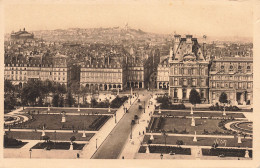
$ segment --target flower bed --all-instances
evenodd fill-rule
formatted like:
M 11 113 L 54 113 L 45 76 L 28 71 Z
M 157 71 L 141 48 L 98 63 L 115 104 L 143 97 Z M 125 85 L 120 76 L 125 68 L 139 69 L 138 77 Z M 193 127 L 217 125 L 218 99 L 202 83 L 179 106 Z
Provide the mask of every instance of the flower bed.
M 148 124 L 151 126 L 147 128 L 150 128 L 151 131 L 157 131 L 161 130 L 162 126 L 163 128 L 164 118 L 162 117 L 154 117 L 150 120 L 152 121 L 150 123 L 152 124 Z
M 123 103 L 129 98 L 126 96 L 122 97 L 118 97 L 118 96 L 113 100 L 112 100 L 111 104 L 111 108 L 118 108 L 123 105 Z
M 52 142 L 48 142 L 38 143 L 34 146 L 33 145 L 32 149 L 45 149 L 47 148 L 49 150 L 54 149 L 69 150 L 70 148 L 70 142 L 57 142 L 55 143 L 51 141 Z M 86 144 L 81 144 L 73 143 L 73 150 L 82 150 L 82 149 L 85 145 Z
M 98 118 L 94 120 L 94 122 L 88 127 L 92 130 L 99 130 L 103 125 L 110 117 L 111 116 L 99 116 Z
M 172 153 L 186 155 L 191 155 L 191 149 L 189 148 L 176 147 L 172 146 L 157 146 L 151 145 L 150 147 L 149 145 L 149 149 L 150 153 L 166 153 L 168 154 L 172 152 Z M 140 153 L 145 153 L 146 151 L 146 147 L 140 147 L 139 152 Z
M 224 106 L 220 106 L 217 104 L 218 105 L 213 105 L 208 108 L 212 111 L 223 111 L 224 110 Z M 225 110 L 228 111 L 240 111 L 240 110 L 237 106 L 233 106 L 229 105 L 231 106 L 225 106 Z
M 219 148 L 213 149 L 215 148 L 209 149 L 202 148 L 202 154 L 208 156 L 218 156 L 223 155 L 229 157 L 244 157 L 245 155 L 245 151 L 247 150 L 243 149 L 231 149 L 223 148 Z M 249 150 L 249 157 L 252 158 L 252 150 Z
M 19 140 L 12 138 L 8 138 L 6 135 L 4 138 L 4 148 L 20 148 L 24 146 L 26 143 L 27 145 L 27 142 L 23 142 Z

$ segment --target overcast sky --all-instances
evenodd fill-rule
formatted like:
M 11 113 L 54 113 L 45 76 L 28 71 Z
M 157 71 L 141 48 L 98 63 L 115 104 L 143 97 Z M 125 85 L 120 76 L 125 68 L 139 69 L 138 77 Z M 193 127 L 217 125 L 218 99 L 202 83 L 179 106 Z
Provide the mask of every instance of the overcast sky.
M 25 27 L 28 31 L 33 30 L 58 29 L 75 28 L 111 27 L 118 26 L 123 27 L 127 22 L 130 27 L 156 33 L 174 33 L 187 34 L 187 33 L 199 35 L 205 34 L 209 36 L 232 36 L 253 37 L 253 10 L 250 1 L 207 0 L 199 1 L 189 1 L 185 0 L 179 1 L 166 0 L 162 2 L 158 1 L 136 1 L 121 1 L 121 3 L 116 3 L 112 0 L 108 1 L 92 1 L 81 1 L 77 4 L 45 3 L 38 3 L 41 1 L 33 1 L 25 4 L 9 3 L 5 4 L 4 20 L 5 26 L 5 32 L 9 33 L 14 30 L 15 31 Z

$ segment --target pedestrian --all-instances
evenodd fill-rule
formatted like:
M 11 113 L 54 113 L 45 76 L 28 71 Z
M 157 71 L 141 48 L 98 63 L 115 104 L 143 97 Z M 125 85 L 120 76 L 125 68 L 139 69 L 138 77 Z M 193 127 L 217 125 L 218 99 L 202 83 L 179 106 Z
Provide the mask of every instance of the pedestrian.
M 140 132 L 139 130 L 139 134 L 140 136 Z
M 143 134 L 144 136 L 144 132 L 143 130 Z
M 78 152 L 77 154 L 77 158 L 81 157 L 80 156 Z
M 124 159 L 124 156 L 122 156 L 122 159 Z

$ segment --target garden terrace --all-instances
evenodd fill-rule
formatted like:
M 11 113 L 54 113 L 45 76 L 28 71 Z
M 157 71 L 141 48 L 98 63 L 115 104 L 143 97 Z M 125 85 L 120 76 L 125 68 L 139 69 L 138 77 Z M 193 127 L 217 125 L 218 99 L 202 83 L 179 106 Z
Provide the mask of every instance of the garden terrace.
M 66 118 L 66 122 L 64 123 L 61 122 L 62 116 L 58 114 L 54 115 L 41 114 L 33 115 L 33 119 L 28 121 L 28 122 L 12 126 L 12 128 L 24 128 L 28 129 L 29 128 L 36 129 L 34 128 L 41 129 L 45 126 L 45 129 L 54 130 L 84 130 L 82 129 L 89 130 L 95 130 L 93 131 L 99 130 L 104 123 L 108 120 L 110 116 L 104 115 L 67 115 Z M 90 127 L 93 123 L 97 121 L 98 119 L 99 123 L 94 127 Z
M 37 132 L 30 132 L 12 131 L 6 132 L 7 136 L 10 137 L 17 139 L 28 140 L 41 140 L 42 138 L 42 132 L 40 130 Z M 94 135 L 94 133 L 86 133 L 86 138 L 82 137 L 82 133 L 64 133 L 56 132 L 56 140 L 59 141 L 70 141 L 70 138 L 75 135 L 76 141 L 89 141 Z M 55 133 L 53 132 L 45 132 L 46 136 L 49 136 L 50 138 L 50 140 L 55 140 Z
M 31 148 L 33 149 L 44 149 L 46 148 L 50 150 L 53 149 L 68 150 L 70 149 L 70 142 L 57 142 L 55 143 L 51 141 L 52 142 L 47 142 L 47 143 L 45 142 L 41 143 L 37 143 L 36 145 Z M 82 150 L 85 145 L 86 144 L 81 144 L 73 143 L 73 150 Z
M 191 155 L 191 149 L 189 148 L 176 147 L 170 146 L 160 146 L 150 145 L 149 148 L 150 153 L 161 153 L 166 154 L 164 153 L 169 154 L 171 152 L 177 154 L 187 155 Z M 141 146 L 139 149 L 138 153 L 144 153 L 146 152 L 146 148 L 145 146 Z
M 236 143 L 238 142 L 238 139 L 236 138 L 221 138 L 201 137 L 197 137 L 197 142 L 194 142 L 193 140 L 193 136 L 188 137 L 186 136 L 167 136 L 166 139 L 166 144 L 169 145 L 176 145 L 177 140 L 182 140 L 184 144 L 185 145 L 204 146 L 212 146 L 216 140 L 217 139 L 219 147 L 225 147 L 225 143 L 226 145 L 226 147 L 247 147 L 251 148 L 252 146 L 252 139 L 247 139 L 241 138 L 242 143 L 240 144 Z M 154 139 L 152 142 L 152 144 L 160 144 L 164 145 L 165 143 L 165 137 L 161 135 L 154 135 Z M 145 135 L 143 142 L 146 143 L 147 143 L 150 138 L 150 136 L 149 135 Z
M 155 127 L 156 124 L 151 124 L 151 130 L 148 130 L 149 133 L 150 131 L 157 132 L 161 132 L 161 130 L 165 130 L 167 132 L 177 133 L 181 133 L 194 134 L 195 130 L 197 133 L 198 134 L 203 134 L 205 129 L 210 133 L 216 132 L 214 133 L 220 134 L 226 132 L 228 132 L 218 127 L 218 125 L 221 120 L 217 119 L 195 119 L 196 126 L 191 126 L 191 118 L 175 118 L 163 117 L 162 116 L 163 120 L 159 129 L 156 130 Z M 151 119 L 151 123 L 152 121 L 154 122 L 157 120 L 155 119 Z
M 225 115 L 224 117 L 222 112 L 217 113 L 213 112 L 198 112 L 194 111 L 193 114 L 194 117 L 212 118 L 214 117 L 223 118 L 223 117 L 228 118 L 245 118 L 244 114 L 242 113 L 226 113 L 226 117 Z M 190 113 L 190 111 L 168 111 L 162 110 L 160 115 L 158 112 L 160 111 L 156 110 L 154 113 L 154 115 L 175 116 L 193 116 Z
M 202 154 L 208 156 L 216 156 L 223 155 L 229 157 L 244 157 L 245 155 L 245 151 L 247 150 L 243 149 L 227 149 L 223 148 L 209 149 L 202 148 Z M 249 150 L 249 157 L 252 158 L 252 150 Z
M 79 112 L 77 108 L 50 108 L 50 111 L 48 111 L 48 108 L 33 108 L 29 107 L 21 111 L 22 112 L 29 112 L 29 110 L 31 114 L 38 114 L 38 110 L 40 114 L 41 113 L 45 114 L 50 113 L 63 113 L 61 112 L 70 113 L 78 113 L 93 114 L 114 114 L 116 111 L 116 109 L 111 109 L 111 112 L 108 112 L 108 108 L 97 108 L 99 109 L 92 108 L 84 109 L 81 108 Z

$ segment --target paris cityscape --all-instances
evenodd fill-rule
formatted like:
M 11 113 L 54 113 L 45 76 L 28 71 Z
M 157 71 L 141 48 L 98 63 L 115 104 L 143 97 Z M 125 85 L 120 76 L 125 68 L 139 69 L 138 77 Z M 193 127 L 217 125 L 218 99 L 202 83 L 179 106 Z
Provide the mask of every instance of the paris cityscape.
M 253 160 L 253 41 L 250 36 L 226 35 L 218 36 L 209 32 L 198 31 L 174 29 L 170 33 L 149 31 L 127 21 L 110 26 L 83 27 L 79 26 L 50 29 L 35 29 L 28 25 L 18 26 L 4 34 L 4 145 L 3 153 L 4 158 L 51 159 L 163 159 L 185 160 Z

